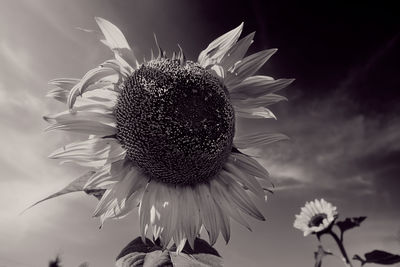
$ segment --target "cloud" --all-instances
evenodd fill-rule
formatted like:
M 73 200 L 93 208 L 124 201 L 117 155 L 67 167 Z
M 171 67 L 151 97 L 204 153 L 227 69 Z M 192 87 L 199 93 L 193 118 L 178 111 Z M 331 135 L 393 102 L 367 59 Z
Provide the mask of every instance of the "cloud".
M 345 97 L 333 93 L 321 99 L 308 100 L 298 99 L 285 104 L 286 112 L 280 115 L 278 120 L 272 128 L 276 128 L 290 136 L 293 140 L 257 149 L 258 158 L 269 171 L 277 186 L 277 190 L 305 193 L 301 189 L 317 192 L 340 199 L 344 202 L 356 196 L 369 198 L 373 198 L 385 204 L 388 210 L 395 209 L 400 200 L 398 190 L 400 183 L 398 176 L 400 172 L 400 134 L 400 116 L 394 113 L 377 114 L 370 116 L 358 112 Z M 264 126 L 267 131 L 271 131 L 271 127 Z

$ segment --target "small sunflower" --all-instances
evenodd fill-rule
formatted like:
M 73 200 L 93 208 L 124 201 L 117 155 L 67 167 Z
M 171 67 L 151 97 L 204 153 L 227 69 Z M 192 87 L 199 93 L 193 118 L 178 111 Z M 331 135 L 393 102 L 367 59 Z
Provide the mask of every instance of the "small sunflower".
M 317 234 L 323 231 L 328 229 L 336 219 L 338 214 L 336 210 L 337 208 L 330 203 L 322 199 L 320 200 L 316 199 L 310 202 L 306 202 L 305 206 L 301 208 L 301 214 L 297 215 L 294 223 L 294 227 L 304 232 L 304 237 L 310 234 Z
M 268 172 L 254 159 L 239 150 L 287 139 L 286 135 L 273 133 L 255 133 L 243 136 L 235 136 L 235 118 L 240 117 L 247 119 L 264 118 L 276 118 L 267 106 L 286 99 L 274 93 L 292 83 L 292 79 L 274 79 L 268 76 L 253 76 L 274 53 L 277 49 L 266 50 L 244 57 L 248 48 L 253 41 L 254 32 L 239 40 L 243 24 L 214 40 L 199 56 L 197 61 L 187 60 L 181 48 L 169 58 L 158 44 L 158 56 L 152 55 L 150 60 L 139 63 L 121 31 L 106 19 L 95 18 L 105 38 L 102 42 L 112 50 L 115 57 L 86 73 L 82 79 L 63 78 L 50 81 L 57 87 L 49 92 L 49 96 L 67 104 L 68 110 L 57 114 L 43 117 L 51 124 L 47 130 L 62 130 L 89 135 L 88 139 L 68 144 L 51 154 L 50 158 L 61 159 L 91 168 L 85 179 L 84 191 L 104 192 L 94 212 L 94 217 L 100 217 L 102 224 L 106 218 L 120 218 L 138 207 L 140 219 L 140 228 L 143 241 L 149 232 L 166 247 L 172 240 L 180 251 L 187 241 L 192 246 L 202 226 L 207 230 L 211 244 L 215 243 L 220 232 L 227 243 L 230 236 L 230 218 L 251 229 L 241 213 L 247 214 L 259 220 L 266 220 L 253 202 L 251 194 L 264 200 L 267 187 L 262 186 L 268 179 Z

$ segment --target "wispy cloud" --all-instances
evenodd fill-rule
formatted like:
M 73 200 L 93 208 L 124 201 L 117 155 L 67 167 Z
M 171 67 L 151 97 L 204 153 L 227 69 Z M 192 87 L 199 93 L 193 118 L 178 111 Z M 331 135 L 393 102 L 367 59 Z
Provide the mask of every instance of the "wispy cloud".
M 398 192 L 394 188 L 399 188 L 400 182 L 397 178 L 400 169 L 398 165 L 400 154 L 400 116 L 394 114 L 377 114 L 370 116 L 356 112 L 344 97 L 333 94 L 323 99 L 288 103 L 288 112 L 280 116 L 279 129 L 291 136 L 291 141 L 270 146 L 258 150 L 259 159 L 269 170 L 277 186 L 277 190 L 295 190 L 301 188 L 305 188 L 322 190 L 328 194 L 343 197 L 347 199 L 356 196 L 372 196 L 382 200 L 392 208 L 399 201 Z

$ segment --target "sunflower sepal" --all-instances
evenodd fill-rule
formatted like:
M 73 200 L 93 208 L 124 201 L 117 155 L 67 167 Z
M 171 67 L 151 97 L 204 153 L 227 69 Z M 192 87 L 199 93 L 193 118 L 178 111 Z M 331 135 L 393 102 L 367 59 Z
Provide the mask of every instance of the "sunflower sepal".
M 322 236 L 326 234 L 331 234 L 333 230 L 332 229 L 334 225 L 335 227 L 335 222 L 338 217 L 338 215 L 335 215 L 334 218 L 334 220 L 329 224 L 327 228 L 323 229 L 322 231 L 314 232 L 311 234 L 315 234 L 318 240 L 320 241 Z
M 175 244 L 168 248 L 164 248 L 161 243 L 160 239 L 155 239 L 151 240 L 147 238 L 143 241 L 141 237 L 137 237 L 126 246 L 122 250 L 116 258 L 116 267 L 143 266 L 216 266 L 214 267 L 222 266 L 222 259 L 218 252 L 204 240 L 200 238 L 196 238 L 194 242 L 194 248 L 191 248 L 187 241 L 180 250 Z

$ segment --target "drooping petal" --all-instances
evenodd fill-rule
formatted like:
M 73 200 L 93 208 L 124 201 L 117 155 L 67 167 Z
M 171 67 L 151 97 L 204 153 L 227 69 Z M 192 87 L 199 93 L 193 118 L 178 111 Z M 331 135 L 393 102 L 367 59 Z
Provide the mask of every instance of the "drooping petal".
M 228 88 L 233 86 L 241 82 L 246 78 L 252 75 L 262 67 L 265 63 L 278 49 L 267 49 L 251 55 L 246 57 L 241 61 L 237 62 L 234 67 L 231 74 L 226 76 L 225 82 Z
M 259 220 L 260 220 L 264 221 L 265 219 L 254 203 L 244 189 L 233 179 L 229 177 L 225 176 L 219 176 L 219 179 L 225 183 L 226 189 L 232 201 L 236 206 L 238 208 L 243 212 Z
M 84 190 L 84 186 L 88 179 L 92 176 L 94 172 L 90 171 L 77 178 L 70 183 L 62 189 L 59 191 L 45 198 L 38 201 L 30 206 L 22 212 L 22 213 L 40 203 L 53 198 L 69 193 L 82 191 Z
M 250 147 L 254 147 L 262 145 L 266 145 L 274 142 L 286 140 L 289 140 L 289 137 L 283 134 L 277 133 L 255 133 L 257 134 L 253 134 L 242 136 L 237 137 L 235 136 L 234 140 L 234 144 L 237 148 L 242 149 L 244 149 Z
M 165 220 L 163 220 L 164 229 L 163 230 L 161 234 L 163 245 L 163 247 L 166 247 L 169 243 L 170 241 L 173 237 L 176 226 L 178 223 L 178 218 L 179 204 L 177 192 L 173 186 L 168 186 L 166 187 L 167 191 L 167 197 L 168 201 L 162 204 L 167 206 L 166 207 L 166 208 L 161 216 L 165 215 Z
M 87 72 L 79 83 L 76 84 L 71 90 L 68 97 L 67 103 L 69 108 L 72 109 L 73 106 L 78 95 L 82 95 L 89 87 L 91 85 L 97 82 L 103 78 L 107 76 L 111 75 L 115 73 L 115 70 L 111 68 L 103 67 L 98 67 Z
M 212 64 L 218 63 L 222 58 L 237 41 L 242 31 L 243 27 L 243 22 L 239 26 L 232 30 L 219 37 L 210 43 L 206 49 L 199 54 L 198 61 L 202 67 L 206 67 Z
M 142 240 L 145 240 L 147 231 L 148 230 L 151 218 L 151 213 L 150 213 L 153 203 L 155 195 L 154 192 L 157 188 L 154 184 L 155 182 L 151 180 L 146 186 L 145 190 L 143 194 L 141 202 L 139 208 L 139 213 L 140 231 Z
M 56 79 L 49 81 L 49 85 L 52 85 L 57 87 L 52 89 L 45 95 L 49 97 L 53 98 L 63 103 L 66 103 L 70 91 L 79 81 L 79 79 L 71 78 L 58 78 L 60 79 Z
M 220 176 L 228 176 L 234 180 L 235 180 L 241 184 L 252 192 L 257 196 L 262 199 L 264 199 L 265 194 L 261 186 L 255 178 L 255 177 L 243 172 L 236 166 L 230 162 L 227 162 L 224 166 L 222 171 L 220 172 Z
M 68 89 L 68 90 L 72 89 L 74 85 L 78 83 L 80 80 L 81 79 L 73 78 L 59 78 L 51 80 L 47 83 L 50 85 L 53 85 L 64 89 Z
M 265 179 L 265 180 L 269 180 L 269 174 L 267 170 L 259 163 L 254 159 L 246 155 L 238 153 L 231 153 L 231 154 L 228 159 L 228 161 L 232 162 L 234 164 L 244 171 L 254 176 Z
M 117 59 L 110 59 L 112 60 L 108 60 L 102 64 L 101 65 L 102 67 L 106 67 L 114 69 L 116 72 L 120 74 L 123 78 L 127 78 L 132 72 L 132 68 L 129 65 L 125 64 L 119 60 Z
M 217 212 L 217 208 L 215 207 L 215 203 L 210 192 L 208 185 L 204 184 L 199 184 L 194 188 L 196 201 L 200 210 L 200 214 L 203 223 L 209 235 L 209 240 L 211 245 L 214 245 L 218 237 L 219 232 L 220 228 L 220 220 L 219 215 Z
M 126 174 L 130 171 L 130 162 L 125 159 L 114 162 L 105 165 L 99 170 L 89 179 L 85 185 L 85 188 L 104 188 L 114 184 L 120 181 L 125 178 Z
M 134 192 L 145 185 L 144 180 L 140 171 L 134 167 L 131 167 L 128 172 L 125 172 L 125 175 L 121 181 L 116 183 L 112 188 L 107 190 L 99 202 L 93 214 L 93 216 L 97 217 L 107 212 L 108 212 L 108 218 L 119 216 L 126 206 L 126 202 L 132 194 Z
M 181 188 L 182 193 L 179 197 L 179 202 L 181 206 L 181 220 L 180 224 L 183 228 L 186 237 L 191 248 L 194 249 L 194 242 L 200 230 L 201 222 L 198 210 L 200 209 L 198 207 L 194 197 L 194 192 L 192 187 L 185 186 Z
M 136 58 L 133 53 L 126 39 L 121 31 L 115 25 L 108 21 L 104 19 L 99 17 L 95 17 L 96 22 L 104 35 L 106 39 L 104 43 L 115 53 L 117 61 L 118 59 L 117 54 L 122 60 L 128 64 L 134 69 L 138 67 Z
M 253 37 L 254 39 L 255 32 L 254 32 L 241 39 L 235 44 L 231 47 L 221 60 L 220 64 L 224 69 L 229 70 L 234 64 L 242 59 L 246 53 L 249 47 L 253 42 Z
M 270 77 L 266 76 L 252 76 L 245 79 L 237 85 L 230 88 L 230 93 L 231 97 L 237 99 L 256 98 L 272 93 L 276 92 L 286 87 L 292 83 L 295 79 L 281 79 L 275 80 Z
M 228 213 L 230 217 L 231 217 L 240 224 L 247 228 L 247 229 L 251 231 L 250 225 L 247 222 L 242 216 L 233 203 L 230 196 L 226 186 L 223 182 L 217 180 L 219 179 L 217 178 L 210 181 L 210 191 L 216 203 L 221 207 L 223 211 Z

